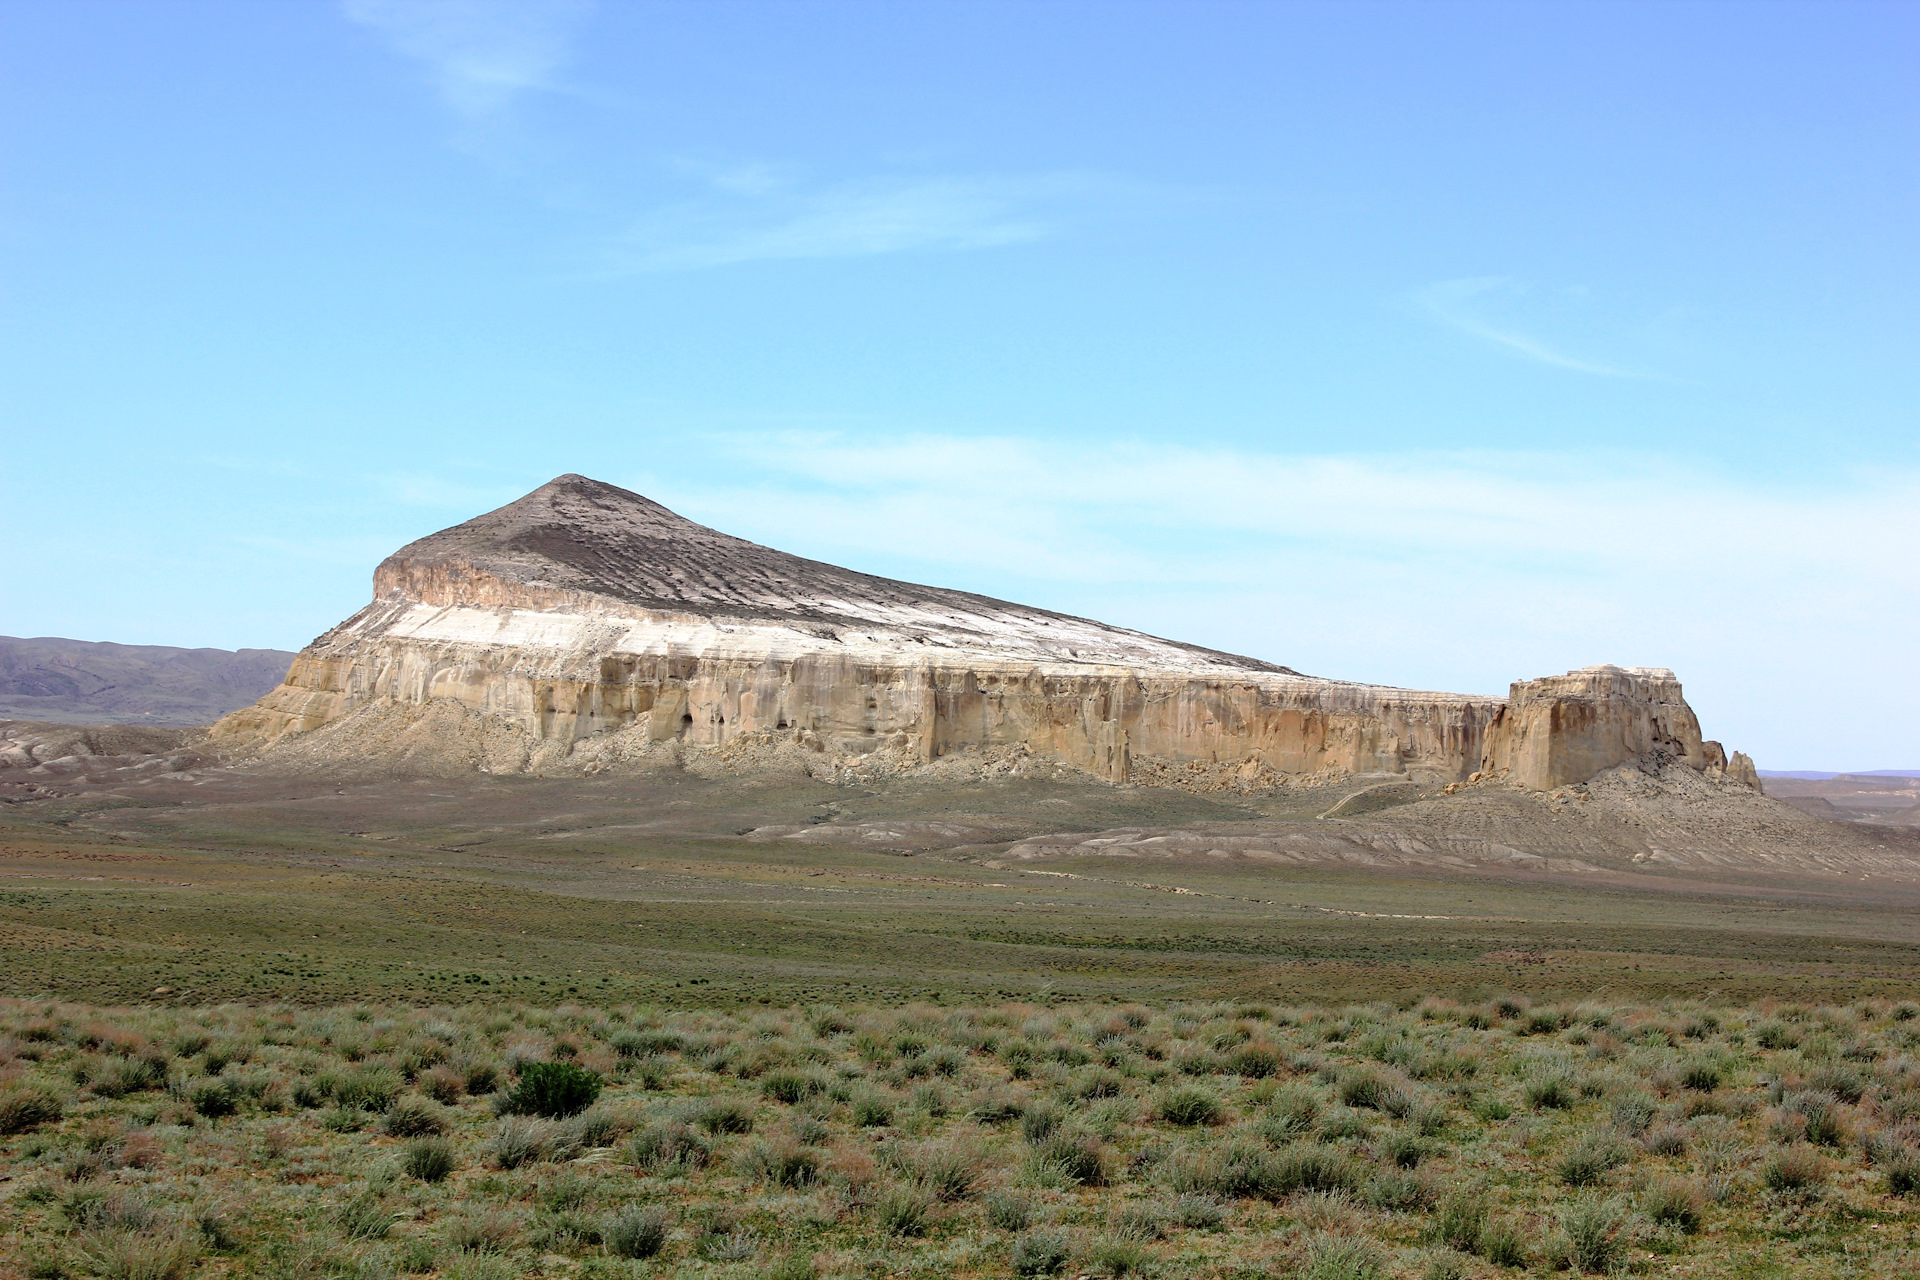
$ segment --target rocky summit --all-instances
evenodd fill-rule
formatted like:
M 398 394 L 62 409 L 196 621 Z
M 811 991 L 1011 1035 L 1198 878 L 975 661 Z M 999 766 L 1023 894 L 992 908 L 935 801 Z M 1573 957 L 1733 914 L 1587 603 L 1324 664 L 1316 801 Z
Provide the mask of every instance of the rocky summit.
M 564 475 L 511 504 L 403 547 L 375 570 L 373 602 L 298 653 L 282 686 L 213 727 L 216 742 L 289 758 L 393 760 L 496 772 L 586 772 L 688 754 L 807 762 L 811 772 L 909 771 L 958 760 L 1084 771 L 1116 783 L 1268 787 L 1376 774 L 1433 783 L 1499 780 L 1538 790 L 1584 781 L 1620 764 L 1648 758 L 1758 787 L 1749 760 L 1705 739 L 1670 670 L 1605 666 L 1514 684 L 1508 699 L 1408 690 L 1303 675 L 1286 667 L 983 596 L 880 578 L 777 551 L 697 524 L 640 495 L 578 475 Z

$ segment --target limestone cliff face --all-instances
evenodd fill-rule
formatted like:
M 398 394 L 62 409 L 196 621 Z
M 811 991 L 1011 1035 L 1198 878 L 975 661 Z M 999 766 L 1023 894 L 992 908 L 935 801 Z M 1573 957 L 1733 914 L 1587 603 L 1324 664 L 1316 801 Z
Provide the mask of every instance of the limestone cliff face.
M 1698 771 L 1713 766 L 1724 770 L 1726 761 L 1718 743 L 1703 743 L 1700 727 L 1672 671 L 1662 668 L 1622 668 L 1608 665 L 1585 668 L 1562 676 L 1515 682 L 1486 740 L 1484 769 L 1527 787 L 1543 790 L 1587 780 L 1612 767 L 1661 750 Z
M 1276 665 L 974 595 L 876 578 L 774 551 L 692 523 L 638 495 L 578 476 L 564 476 L 509 506 L 411 544 L 378 566 L 374 602 L 298 654 L 282 687 L 215 726 L 213 736 L 265 745 L 332 724 L 363 707 L 422 707 L 443 698 L 517 729 L 539 744 L 527 767 L 560 764 L 580 742 L 616 733 L 710 748 L 752 734 L 846 757 L 886 750 L 924 763 L 967 749 L 1019 746 L 1122 783 L 1144 762 L 1242 764 L 1285 776 L 1404 772 L 1450 782 L 1484 767 L 1532 785 L 1631 759 L 1636 744 L 1678 741 L 1700 752 L 1699 731 L 1670 674 L 1621 670 L 1597 684 L 1586 673 L 1516 686 L 1513 702 L 1309 678 Z

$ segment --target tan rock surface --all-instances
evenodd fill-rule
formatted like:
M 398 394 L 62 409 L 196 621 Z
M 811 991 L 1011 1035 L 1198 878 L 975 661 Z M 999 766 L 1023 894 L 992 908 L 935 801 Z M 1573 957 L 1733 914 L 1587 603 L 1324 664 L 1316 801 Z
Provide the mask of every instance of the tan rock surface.
M 1374 772 L 1450 782 L 1484 768 L 1525 786 L 1558 786 L 1659 748 L 1705 768 L 1699 729 L 1670 672 L 1606 667 L 1515 685 L 1512 701 L 1309 678 L 1282 666 L 980 596 L 878 578 L 775 551 L 695 524 L 636 494 L 578 476 L 564 476 L 511 505 L 404 547 L 375 571 L 375 601 L 298 654 L 282 687 L 213 727 L 216 742 L 315 762 L 378 758 L 427 769 L 552 772 L 634 766 L 668 753 L 756 752 L 821 775 L 925 767 L 957 756 L 992 762 L 1010 751 L 1109 780 L 1210 789 L 1270 787 Z

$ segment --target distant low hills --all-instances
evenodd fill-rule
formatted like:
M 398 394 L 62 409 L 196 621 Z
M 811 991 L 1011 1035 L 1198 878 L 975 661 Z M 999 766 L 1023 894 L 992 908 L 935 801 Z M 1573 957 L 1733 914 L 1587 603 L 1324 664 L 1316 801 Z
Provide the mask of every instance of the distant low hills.
M 145 724 L 161 726 L 202 726 L 251 703 L 281 683 L 294 654 L 268 649 L 223 649 L 130 645 L 46 637 L 30 638 L 0 637 L 0 718 L 70 724 Z

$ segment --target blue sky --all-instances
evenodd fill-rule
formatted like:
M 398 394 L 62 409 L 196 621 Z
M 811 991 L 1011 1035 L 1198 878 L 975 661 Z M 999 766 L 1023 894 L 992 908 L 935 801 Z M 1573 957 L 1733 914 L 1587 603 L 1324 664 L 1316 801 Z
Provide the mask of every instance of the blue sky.
M 1920 96 L 1912 90 L 1920 10 L 1909 4 L 683 4 L 457 0 L 0 3 L 0 498 L 0 632 L 158 643 L 296 647 L 359 606 L 381 555 L 571 470 L 630 486 L 726 531 L 870 571 L 968 588 L 1274 659 L 1312 673 L 1474 693 L 1594 661 L 1675 667 L 1710 733 L 1780 769 L 1920 765 L 1913 639 L 1920 625 Z

